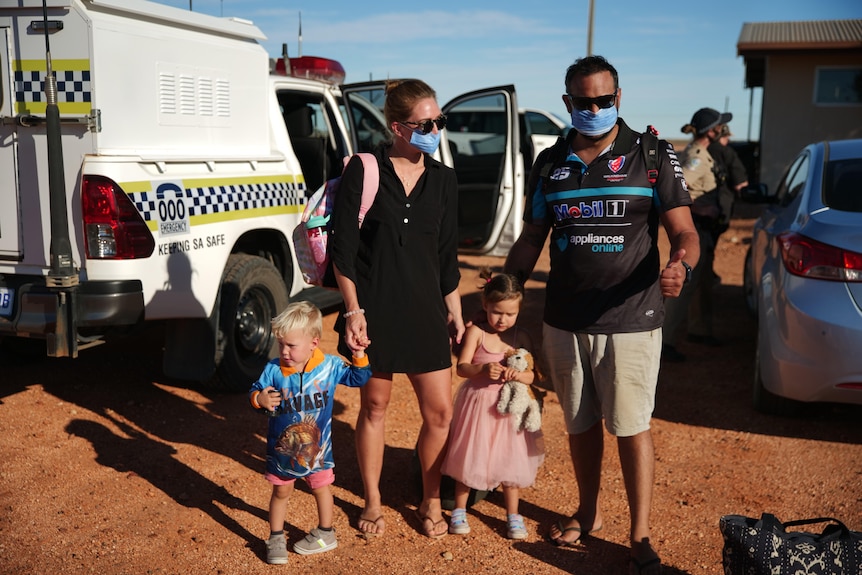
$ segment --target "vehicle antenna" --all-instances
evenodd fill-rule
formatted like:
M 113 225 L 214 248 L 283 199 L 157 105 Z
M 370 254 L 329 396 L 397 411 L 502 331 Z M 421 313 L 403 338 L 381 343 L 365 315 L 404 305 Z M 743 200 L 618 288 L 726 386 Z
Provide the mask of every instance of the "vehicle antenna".
M 46 0 L 42 0 L 43 16 L 43 29 L 45 40 L 46 62 L 46 73 L 44 85 L 46 100 L 46 140 L 48 164 L 48 177 L 50 224 L 51 235 L 50 242 L 50 268 L 46 278 L 46 285 L 57 291 L 58 303 L 55 333 L 48 337 L 49 356 L 58 357 L 77 357 L 76 331 L 74 314 L 76 291 L 79 279 L 74 266 L 69 232 L 66 191 L 56 79 L 52 68 Z

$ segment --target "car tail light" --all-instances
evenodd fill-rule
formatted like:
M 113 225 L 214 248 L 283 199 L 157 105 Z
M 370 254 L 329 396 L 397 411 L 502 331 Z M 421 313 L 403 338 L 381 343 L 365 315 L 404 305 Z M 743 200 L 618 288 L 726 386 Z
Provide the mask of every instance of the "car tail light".
M 850 282 L 862 282 L 862 254 L 853 252 L 825 244 L 794 232 L 787 232 L 776 237 L 780 246 L 782 258 L 786 269 L 792 274 L 804 277 L 835 281 Z
M 149 257 L 153 252 L 155 244 L 152 234 L 136 208 L 122 189 L 114 182 L 108 178 L 100 176 L 84 176 L 82 184 L 82 203 L 86 251 L 88 259 L 132 259 Z

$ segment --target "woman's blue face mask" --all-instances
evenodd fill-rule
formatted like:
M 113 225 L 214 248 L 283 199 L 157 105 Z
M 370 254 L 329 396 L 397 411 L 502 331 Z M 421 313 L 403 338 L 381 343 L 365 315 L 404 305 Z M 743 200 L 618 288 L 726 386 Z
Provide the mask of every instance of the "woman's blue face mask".
M 424 135 L 421 131 L 411 130 L 410 144 L 421 151 L 430 155 L 433 155 L 439 146 L 440 140 L 440 132 L 430 132 Z

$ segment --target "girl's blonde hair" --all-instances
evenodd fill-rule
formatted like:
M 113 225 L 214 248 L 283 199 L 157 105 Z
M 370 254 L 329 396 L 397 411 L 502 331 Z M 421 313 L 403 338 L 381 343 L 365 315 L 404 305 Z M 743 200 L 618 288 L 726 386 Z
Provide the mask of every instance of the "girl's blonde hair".
M 306 301 L 302 301 L 289 304 L 286 309 L 273 319 L 271 323 L 274 335 L 281 338 L 291 331 L 296 330 L 300 330 L 305 334 L 313 338 L 320 338 L 322 335 L 322 313 L 316 306 Z
M 481 295 L 483 303 L 493 303 L 513 299 L 523 300 L 525 291 L 523 286 L 516 276 L 504 273 L 493 275 L 490 267 L 482 267 L 479 271 L 479 277 L 485 280 Z

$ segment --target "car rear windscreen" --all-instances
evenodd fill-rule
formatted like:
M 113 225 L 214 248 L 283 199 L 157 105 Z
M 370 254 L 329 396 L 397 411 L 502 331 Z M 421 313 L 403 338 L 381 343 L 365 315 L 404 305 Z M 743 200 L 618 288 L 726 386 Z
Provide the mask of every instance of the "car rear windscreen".
M 862 159 L 851 159 L 829 162 L 827 165 L 824 183 L 823 198 L 824 205 L 836 210 L 854 212 L 862 212 Z

